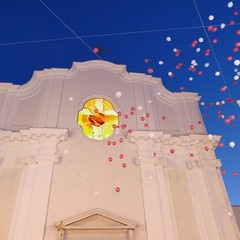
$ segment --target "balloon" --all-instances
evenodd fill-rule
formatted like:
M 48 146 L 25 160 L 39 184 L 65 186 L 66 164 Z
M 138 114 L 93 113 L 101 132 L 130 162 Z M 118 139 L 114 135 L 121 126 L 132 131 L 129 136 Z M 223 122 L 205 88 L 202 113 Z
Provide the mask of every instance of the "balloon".
M 95 54 L 99 53 L 99 49 L 98 48 L 94 48 L 93 51 Z
M 233 148 L 235 147 L 235 143 L 234 142 L 230 142 L 229 145 L 232 149 Z
M 122 163 L 122 167 L 125 168 L 126 168 L 126 163 Z
M 119 98 L 120 98 L 122 94 L 120 93 L 122 92 L 116 92 L 116 97 Z

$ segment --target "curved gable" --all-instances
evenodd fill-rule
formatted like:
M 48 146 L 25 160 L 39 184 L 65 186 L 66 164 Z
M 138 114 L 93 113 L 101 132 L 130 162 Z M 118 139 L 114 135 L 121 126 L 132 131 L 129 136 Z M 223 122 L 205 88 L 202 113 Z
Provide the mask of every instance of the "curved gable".
M 42 71 L 35 71 L 32 78 L 26 85 L 18 86 L 0 84 L 1 96 L 0 128 L 5 129 L 13 129 L 17 130 L 22 128 L 39 127 L 54 127 L 74 129 L 79 128 L 76 123 L 77 113 L 88 99 L 97 97 L 101 97 L 108 100 L 113 104 L 115 109 L 121 113 L 120 125 L 125 125 L 129 128 L 136 130 L 161 131 L 177 135 L 195 133 L 203 134 L 206 132 L 202 120 L 198 105 L 199 98 L 196 93 L 172 93 L 163 86 L 161 79 L 140 73 L 127 73 L 125 65 L 117 65 L 109 62 L 96 60 L 79 63 L 73 63 L 71 69 L 46 69 Z

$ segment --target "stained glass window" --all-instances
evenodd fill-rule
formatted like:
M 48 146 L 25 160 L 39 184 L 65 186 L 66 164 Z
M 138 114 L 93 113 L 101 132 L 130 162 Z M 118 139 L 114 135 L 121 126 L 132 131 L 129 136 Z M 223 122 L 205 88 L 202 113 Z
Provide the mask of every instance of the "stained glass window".
M 105 139 L 109 137 L 113 134 L 114 129 L 113 125 L 117 126 L 118 124 L 118 115 L 116 111 L 114 110 L 113 106 L 108 100 L 100 98 L 95 98 L 88 100 L 84 105 L 82 109 L 78 112 L 78 123 L 82 128 L 84 134 L 88 137 L 92 139 L 101 140 Z

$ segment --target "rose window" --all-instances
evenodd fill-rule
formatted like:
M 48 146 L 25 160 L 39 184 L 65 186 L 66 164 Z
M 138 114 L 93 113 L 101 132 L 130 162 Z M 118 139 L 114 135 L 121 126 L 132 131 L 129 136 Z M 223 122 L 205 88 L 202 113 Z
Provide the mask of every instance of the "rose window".
M 83 107 L 78 113 L 78 123 L 82 128 L 84 134 L 88 137 L 92 139 L 101 140 L 105 139 L 109 137 L 113 134 L 114 129 L 115 128 L 113 127 L 118 125 L 118 115 L 116 111 L 114 110 L 113 106 L 108 100 L 100 98 L 96 98 L 88 100 Z

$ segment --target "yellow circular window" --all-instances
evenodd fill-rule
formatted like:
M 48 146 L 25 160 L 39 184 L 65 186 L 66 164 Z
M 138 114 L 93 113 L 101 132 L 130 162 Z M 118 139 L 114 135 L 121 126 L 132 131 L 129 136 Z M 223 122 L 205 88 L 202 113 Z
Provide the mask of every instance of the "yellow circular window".
M 118 115 L 116 111 L 114 110 L 113 106 L 108 100 L 100 98 L 95 98 L 88 100 L 84 105 L 82 109 L 78 112 L 78 123 L 82 128 L 84 134 L 88 137 L 92 139 L 101 140 L 105 139 L 109 137 L 113 134 L 114 129 L 113 125 L 117 126 L 118 124 Z

